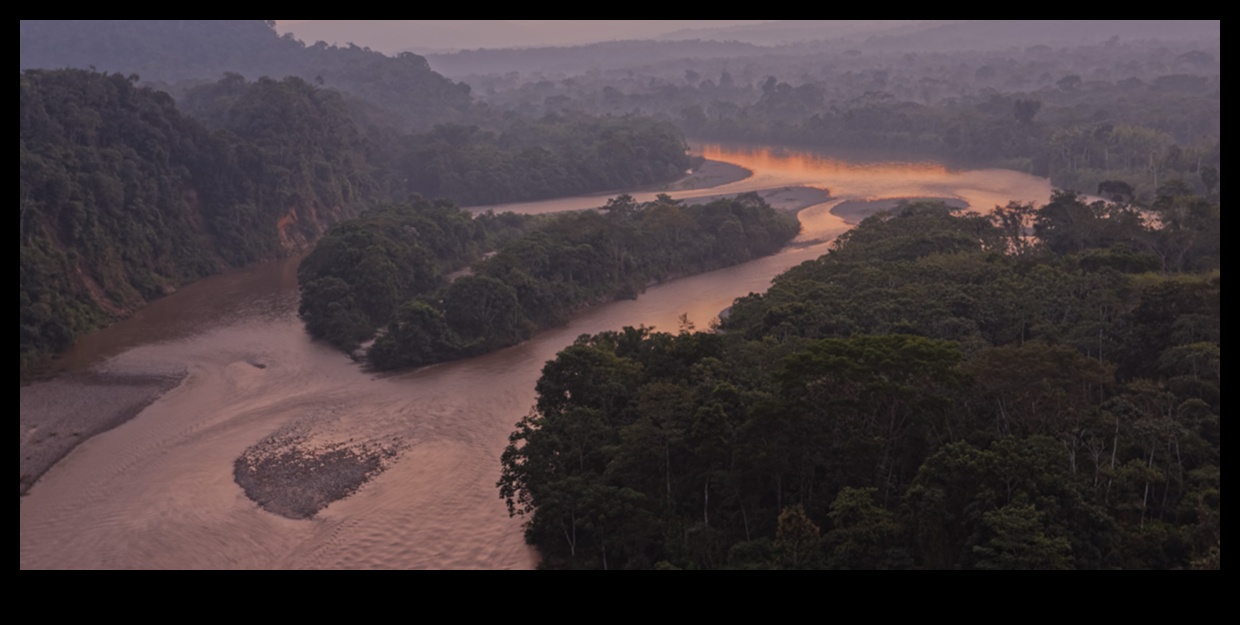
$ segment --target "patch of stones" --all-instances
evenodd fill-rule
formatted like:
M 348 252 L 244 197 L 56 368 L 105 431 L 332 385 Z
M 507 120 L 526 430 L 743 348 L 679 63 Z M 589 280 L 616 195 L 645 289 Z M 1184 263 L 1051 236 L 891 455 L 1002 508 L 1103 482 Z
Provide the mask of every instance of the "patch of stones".
M 307 436 L 279 432 L 263 439 L 243 452 L 234 462 L 234 479 L 250 499 L 269 512 L 292 519 L 308 519 L 333 502 L 350 496 L 364 484 L 384 470 L 400 449 L 399 440 L 388 444 L 370 443 L 311 443 Z

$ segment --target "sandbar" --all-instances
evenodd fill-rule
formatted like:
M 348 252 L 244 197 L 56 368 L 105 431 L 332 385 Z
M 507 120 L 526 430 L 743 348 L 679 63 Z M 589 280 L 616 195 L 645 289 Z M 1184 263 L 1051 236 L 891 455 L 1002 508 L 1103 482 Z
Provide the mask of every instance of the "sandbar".
M 95 435 L 114 428 L 131 419 L 162 395 L 178 385 L 187 375 L 185 368 L 163 363 L 128 363 L 124 366 L 104 366 L 85 373 L 63 374 L 53 379 L 33 383 L 20 388 L 19 438 L 20 494 L 25 494 L 43 474 L 78 445 Z

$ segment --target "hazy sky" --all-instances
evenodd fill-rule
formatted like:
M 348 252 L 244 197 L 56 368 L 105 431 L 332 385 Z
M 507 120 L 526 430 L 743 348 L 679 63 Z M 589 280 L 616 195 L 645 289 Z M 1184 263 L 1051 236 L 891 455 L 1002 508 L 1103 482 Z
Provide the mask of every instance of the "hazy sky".
M 311 45 L 318 40 L 342 45 L 350 42 L 389 54 L 405 50 L 417 51 L 567 45 L 622 39 L 643 39 L 682 29 L 754 24 L 769 20 L 277 20 L 277 30 L 281 33 L 292 32 L 295 37 Z

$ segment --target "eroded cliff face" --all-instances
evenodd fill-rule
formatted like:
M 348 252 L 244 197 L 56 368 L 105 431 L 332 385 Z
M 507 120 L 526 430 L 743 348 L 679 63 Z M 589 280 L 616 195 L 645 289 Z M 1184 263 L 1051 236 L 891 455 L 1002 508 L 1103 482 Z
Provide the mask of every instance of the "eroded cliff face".
M 281 216 L 276 225 L 280 241 L 281 247 L 286 250 L 291 250 L 303 247 L 308 244 L 308 238 L 300 231 L 299 224 L 299 211 L 295 208 L 290 208 L 285 214 Z
M 342 205 L 320 208 L 313 203 L 304 203 L 291 206 L 276 222 L 276 229 L 281 249 L 287 253 L 306 250 L 314 244 L 330 226 L 337 222 L 357 216 L 358 210 L 350 210 Z

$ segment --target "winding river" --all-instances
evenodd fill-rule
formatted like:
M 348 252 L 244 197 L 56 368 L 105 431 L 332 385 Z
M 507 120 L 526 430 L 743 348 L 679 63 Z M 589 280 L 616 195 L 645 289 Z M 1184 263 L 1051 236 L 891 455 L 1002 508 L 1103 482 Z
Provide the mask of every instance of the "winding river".
M 678 198 L 767 190 L 771 198 L 804 187 L 830 190 L 831 200 L 800 211 L 803 230 L 797 242 L 774 256 L 653 287 L 636 299 L 599 306 L 575 317 L 567 326 L 540 333 L 528 342 L 487 355 L 393 375 L 366 373 L 343 354 L 309 340 L 297 318 L 296 258 L 202 280 L 148 306 L 130 319 L 83 339 L 62 361 L 68 370 L 173 366 L 189 372 L 184 381 L 132 419 L 81 444 L 48 471 L 20 501 L 20 568 L 532 568 L 538 557 L 523 541 L 520 518 L 510 519 L 495 487 L 501 455 L 514 424 L 534 403 L 534 386 L 543 364 L 579 335 L 641 324 L 674 331 L 683 313 L 701 329 L 736 297 L 766 289 L 774 275 L 826 252 L 829 239 L 848 227 L 829 210 L 840 201 L 908 197 L 954 197 L 981 211 L 1012 200 L 1045 202 L 1051 191 L 1047 180 L 1007 170 L 952 171 L 936 163 L 849 162 L 805 151 L 704 145 L 695 148 L 709 159 L 740 165 L 754 172 L 749 178 L 712 188 L 666 192 Z M 400 449 L 385 470 L 351 496 L 333 503 L 309 520 L 291 520 L 259 509 L 233 480 L 233 460 L 258 441 L 278 431 L 294 431 L 323 444 L 377 444 Z M 599 196 L 491 207 L 498 211 L 544 212 L 599 206 Z M 653 192 L 632 194 L 639 200 L 653 199 Z

